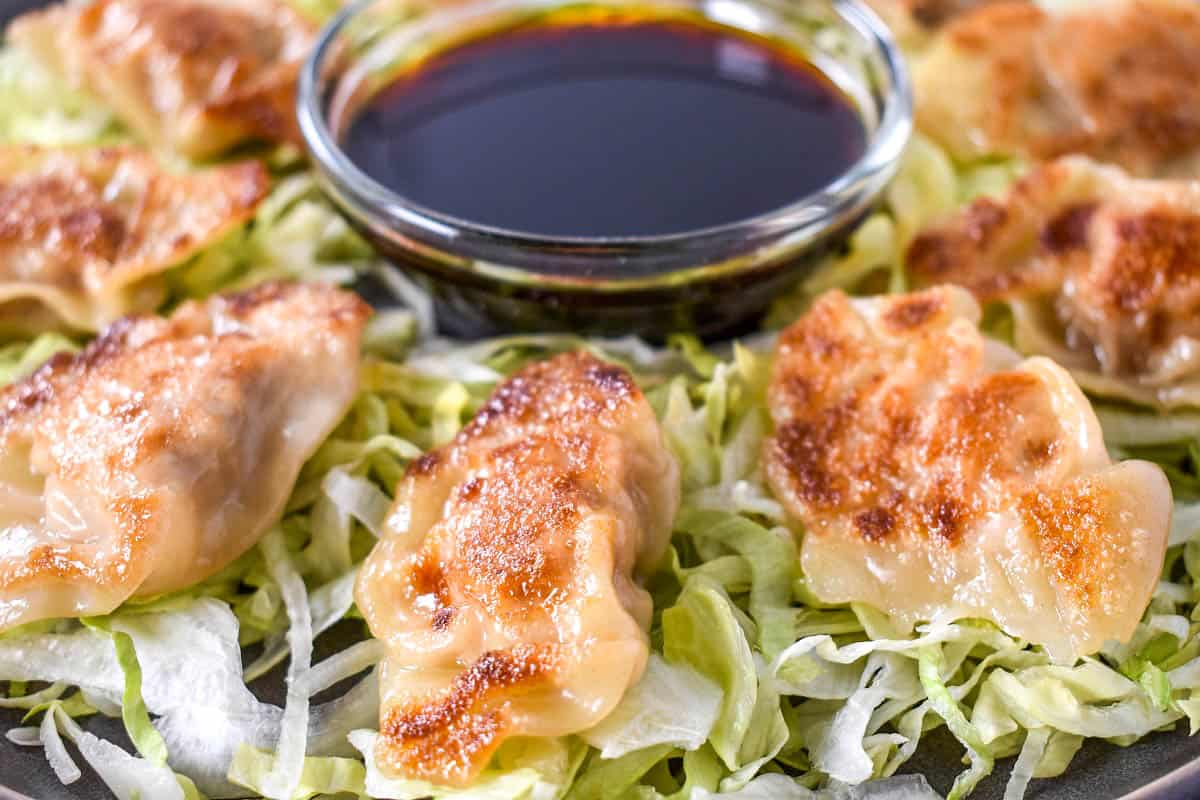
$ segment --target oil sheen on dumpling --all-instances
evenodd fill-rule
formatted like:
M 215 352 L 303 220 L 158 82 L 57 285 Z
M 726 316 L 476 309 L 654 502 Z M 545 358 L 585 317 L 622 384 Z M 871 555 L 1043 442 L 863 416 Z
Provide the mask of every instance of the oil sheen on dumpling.
M 197 159 L 212 157 L 245 140 L 300 141 L 294 111 L 296 77 L 311 44 L 313 31 L 305 19 L 282 0 L 88 0 L 29 13 L 12 23 L 8 38 L 55 72 L 98 97 L 139 136 L 156 147 Z
M 383 537 L 366 562 L 357 584 L 356 599 L 375 636 L 385 642 L 377 761 L 386 772 L 453 786 L 469 783 L 505 739 L 514 736 L 557 736 L 585 730 L 604 718 L 641 674 L 647 659 L 651 599 L 637 581 L 662 559 L 679 501 L 678 467 L 666 447 L 651 407 L 626 371 L 580 351 L 530 365 L 500 386 L 454 442 L 415 461 L 401 485 Z
M 981 301 L 1009 300 L 1016 320 L 1016 344 L 1023 352 L 1047 354 L 1071 370 L 1080 384 L 1093 393 L 1163 406 L 1200 405 L 1200 181 L 1139 180 L 1081 157 L 1070 157 L 1036 168 L 1001 199 L 980 199 L 956 215 L 922 232 L 908 249 L 907 266 L 916 279 L 928 283 L 952 282 L 969 288 Z
M 163 274 L 249 219 L 269 189 L 269 176 L 258 162 L 242 162 L 189 173 L 169 173 L 149 152 L 127 147 L 48 149 L 16 146 L 0 148 L 0 331 L 35 332 L 55 327 L 94 331 L 130 311 L 152 310 L 163 300 Z
M 994 154 L 1022 154 L 1040 159 L 1077 152 L 1116 163 L 1139 175 L 1200 174 L 1200 64 L 1200 5 L 1190 0 L 1111 0 L 1082 4 L 1054 14 L 1029 3 L 993 3 L 958 18 L 943 29 L 915 69 L 918 126 L 962 161 Z
M 1011 634 L 1044 646 L 1055 659 L 1068 661 L 1131 635 L 1157 583 L 1166 545 L 1173 497 L 1160 468 L 1140 460 L 1112 464 L 1090 404 L 1066 372 L 1041 356 L 1023 361 L 1004 345 L 985 339 L 978 330 L 979 307 L 966 290 L 942 287 L 907 295 L 853 300 L 836 291 L 821 296 L 804 317 L 782 332 L 767 397 L 776 429 L 764 448 L 767 480 L 790 514 L 803 524 L 802 566 L 812 591 L 825 602 L 867 602 L 909 623 L 970 617 L 991 619 Z
M 280 516 L 301 466 L 342 417 L 357 392 L 359 338 L 369 311 L 355 295 L 323 286 L 267 284 L 247 292 L 184 304 L 170 317 L 130 317 L 115 323 L 77 357 L 62 353 L 0 395 L 0 630 L 39 619 L 105 614 L 129 598 L 180 589 L 212 575 L 252 546 Z
M 899 40 L 904 44 L 921 45 L 928 34 L 939 29 L 953 20 L 984 6 L 999 3 L 1018 4 L 1022 0 L 867 0 L 867 4 L 879 15 Z

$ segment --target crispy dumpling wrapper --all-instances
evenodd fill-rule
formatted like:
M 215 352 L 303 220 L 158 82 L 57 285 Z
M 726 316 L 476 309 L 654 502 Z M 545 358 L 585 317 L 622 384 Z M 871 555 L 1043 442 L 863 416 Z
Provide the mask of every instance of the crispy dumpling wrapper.
M 18 146 L 0 148 L 0 332 L 31 333 L 60 328 L 93 331 L 128 313 L 155 309 L 165 297 L 164 273 L 215 242 L 250 218 L 269 189 L 269 177 L 261 163 L 247 161 L 188 173 L 169 173 L 149 152 L 127 147 L 50 149 Z
M 867 4 L 876 12 L 902 44 L 917 47 L 923 46 L 931 34 L 955 19 L 984 6 L 1000 3 L 1018 4 L 1024 0 L 867 0 Z
M 217 156 L 243 141 L 301 142 L 294 110 L 296 77 L 312 43 L 314 31 L 307 20 L 282 0 L 92 0 L 78 4 L 63 4 L 23 15 L 9 27 L 9 39 L 60 76 L 100 98 L 137 136 L 156 147 L 199 160 Z
M 1200 6 L 1190 0 L 1110 0 L 1052 12 L 1024 2 L 991 3 L 954 19 L 938 33 L 914 69 L 918 127 L 962 162 L 994 155 L 1024 155 L 1038 160 L 1077 152 L 1118 164 L 1140 176 L 1200 174 L 1200 71 Z
M 1016 345 L 1021 352 L 1045 354 L 1068 368 L 1083 387 L 1093 393 L 1161 407 L 1200 405 L 1200 182 L 1139 179 L 1081 157 L 1069 157 L 1036 168 L 1001 199 L 982 199 L 918 235 L 907 250 L 906 265 L 916 281 L 931 284 L 950 282 L 967 287 L 980 301 L 1006 301 L 1013 307 Z
M 359 341 L 369 310 L 355 295 L 320 285 L 265 284 L 247 292 L 185 303 L 170 317 L 129 317 L 114 324 L 78 355 L 60 354 L 0 396 L 0 630 L 39 619 L 106 614 L 129 598 L 178 590 L 211 576 L 255 544 L 279 518 L 301 467 L 341 419 L 357 392 Z
M 666 548 L 680 495 L 679 470 L 666 445 L 651 407 L 626 371 L 580 351 L 530 365 L 503 384 L 453 442 L 411 464 L 387 519 L 385 534 L 366 562 L 358 580 L 355 600 L 374 633 L 388 648 L 382 669 L 380 734 L 375 759 L 386 772 L 445 785 L 468 785 L 504 740 L 513 736 L 559 736 L 586 730 L 606 716 L 641 675 L 647 660 L 651 599 L 638 582 L 658 564 Z
M 819 297 L 809 312 L 781 334 L 767 399 L 775 426 L 764 452 L 767 480 L 788 511 L 803 526 L 802 567 L 811 590 L 824 602 L 866 602 L 908 623 L 988 618 L 1012 635 L 1043 646 L 1055 660 L 1069 661 L 1131 636 L 1156 585 L 1166 547 L 1172 504 L 1169 484 L 1159 467 L 1143 461 L 1110 462 L 1095 413 L 1070 376 L 1045 357 L 1025 360 L 1000 343 L 985 339 L 977 329 L 981 311 L 971 295 L 957 287 L 940 287 L 913 294 L 856 300 L 834 291 Z

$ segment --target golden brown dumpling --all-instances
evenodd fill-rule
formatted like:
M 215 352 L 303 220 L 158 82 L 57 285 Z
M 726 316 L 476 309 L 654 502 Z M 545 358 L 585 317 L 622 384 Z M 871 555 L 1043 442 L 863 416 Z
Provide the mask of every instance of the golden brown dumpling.
M 767 395 L 775 430 L 765 446 L 766 475 L 774 492 L 804 528 L 801 560 L 810 588 L 822 601 L 869 603 L 909 623 L 970 617 L 991 619 L 1010 634 L 1044 646 L 1054 658 L 1068 661 L 1132 634 L 1157 583 L 1166 546 L 1173 498 L 1163 472 L 1149 462 L 1110 462 L 1095 413 L 1068 374 L 1045 357 L 1023 361 L 1007 347 L 984 338 L 978 330 L 979 307 L 964 289 L 942 286 L 914 294 L 855 300 L 835 291 L 819 297 L 808 313 L 781 334 Z
M 246 139 L 300 142 L 294 110 L 296 75 L 312 43 L 313 31 L 309 23 L 283 0 L 91 0 L 78 4 L 64 4 L 21 16 L 10 27 L 9 38 L 59 75 L 95 94 L 134 132 L 151 145 L 196 159 L 218 155 Z
M 901 41 L 908 43 L 920 43 L 923 37 L 947 24 L 953 20 L 984 6 L 999 3 L 1017 4 L 1024 0 L 867 0 L 868 5 L 878 14 Z
M 1051 14 L 1027 3 L 992 3 L 956 19 L 942 30 L 915 69 L 918 127 L 962 161 L 995 154 L 1022 154 L 1039 159 L 1077 152 L 1119 164 L 1138 175 L 1196 174 L 1200 165 L 1200 85 L 1194 78 L 1200 71 L 1200 6 L 1190 0 L 1111 0 Z
M 1134 179 L 1115 168 L 1102 166 L 1078 156 L 1039 166 L 1001 199 L 979 199 L 965 210 L 920 233 L 907 250 L 907 266 L 918 282 L 931 283 L 952 282 L 969 288 L 981 301 L 1008 300 L 1016 317 L 1016 345 L 1024 352 L 1046 354 L 1070 369 L 1085 390 L 1160 406 L 1200 405 L 1200 182 Z
M 32 333 L 54 327 L 94 331 L 128 312 L 152 310 L 163 300 L 163 273 L 219 239 L 251 217 L 269 189 L 269 176 L 258 162 L 242 162 L 191 173 L 168 173 L 149 152 L 127 147 L 49 149 L 0 146 L 0 330 Z
M 648 403 L 627 372 L 580 351 L 531 365 L 500 386 L 470 424 L 448 445 L 415 461 L 401 485 L 383 537 L 366 562 L 357 584 L 356 599 L 374 634 L 388 647 L 382 671 L 380 737 L 375 756 L 384 771 L 447 785 L 468 784 L 506 737 L 557 736 L 588 729 L 608 714 L 643 671 L 647 658 L 651 600 L 636 580 L 657 565 L 667 544 L 680 493 L 679 474 Z
M 87 616 L 109 613 L 125 600 L 183 588 L 215 573 L 254 544 L 280 516 L 301 467 L 343 416 L 357 391 L 359 339 L 369 310 L 355 295 L 319 285 L 267 284 L 247 292 L 184 304 L 170 317 L 130 317 L 115 323 L 78 356 L 60 355 L 0 395 L 0 629 L 44 618 Z

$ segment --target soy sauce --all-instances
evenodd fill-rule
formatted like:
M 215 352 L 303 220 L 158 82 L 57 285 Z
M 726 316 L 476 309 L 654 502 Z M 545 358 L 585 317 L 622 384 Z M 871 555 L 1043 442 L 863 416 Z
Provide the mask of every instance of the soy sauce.
M 867 134 L 857 108 L 823 73 L 780 44 L 702 20 L 652 18 L 573 22 L 551 16 L 498 30 L 436 53 L 371 98 L 350 122 L 342 146 L 362 170 L 412 202 L 433 211 L 479 225 L 551 237 L 628 237 L 680 233 L 743 220 L 786 206 L 829 184 L 863 154 Z

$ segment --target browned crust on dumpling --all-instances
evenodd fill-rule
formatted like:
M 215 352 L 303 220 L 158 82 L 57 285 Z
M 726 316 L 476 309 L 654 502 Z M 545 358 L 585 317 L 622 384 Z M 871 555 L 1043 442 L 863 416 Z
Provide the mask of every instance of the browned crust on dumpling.
M 1001 2 L 980 7 L 952 19 L 932 42 L 929 64 L 917 66 L 917 122 L 927 134 L 949 147 L 959 159 L 993 154 L 1024 155 L 1043 160 L 1076 152 L 1119 164 L 1139 175 L 1155 175 L 1193 168 L 1200 151 L 1200 87 L 1193 78 L 1200 70 L 1200 10 L 1194 3 L 1171 0 L 1122 0 L 1049 14 L 1027 3 Z M 970 95 L 938 89 L 956 88 L 960 74 L 977 76 Z
M 215 156 L 244 139 L 302 143 L 294 110 L 297 75 L 315 31 L 309 21 L 281 0 L 260 0 L 247 4 L 217 0 L 96 0 L 77 10 L 65 5 L 27 14 L 13 24 L 11 36 L 73 81 L 79 82 L 109 104 L 126 123 L 148 140 L 197 159 Z M 174 107 L 161 107 L 160 97 L 173 97 Z
M 139 281 L 156 277 L 250 219 L 270 189 L 269 174 L 260 162 L 245 161 L 190 173 L 169 173 L 150 153 L 131 147 L 70 148 L 54 150 L 30 146 L 0 146 L 0 289 L 15 293 L 0 302 L 20 302 L 39 285 L 96 306 L 89 316 L 101 319 L 124 304 L 122 293 L 132 290 Z M 93 320 L 68 319 L 70 327 L 89 327 Z
M 1089 124 L 1081 140 L 1048 141 L 1036 154 L 1045 157 L 1080 151 L 1119 164 L 1139 174 L 1152 174 L 1175 158 L 1195 151 L 1200 145 L 1200 86 L 1195 79 L 1200 72 L 1200 8 L 1193 2 L 1127 0 L 1108 9 L 1087 9 L 1054 18 L 1039 54 L 1051 76 L 1069 90 Z
M 429 776 L 442 785 L 464 785 L 477 773 L 480 764 L 486 763 L 501 743 L 510 726 L 504 700 L 513 693 L 535 689 L 556 667 L 557 658 L 551 648 L 522 645 L 508 651 L 487 652 L 457 676 L 446 693 L 424 704 L 404 709 L 395 709 L 380 723 L 381 745 L 377 753 L 392 769 L 402 774 Z
M 930 30 L 940 28 L 955 19 L 985 6 L 1003 3 L 1016 5 L 1023 4 L 1020 0 L 869 0 L 869 4 L 881 13 L 889 24 L 896 24 L 896 16 L 902 14 L 904 20 L 910 20 L 925 29 Z
M 90 388 L 113 379 L 131 387 L 153 388 L 161 364 L 152 355 L 189 348 L 188 336 L 214 336 L 209 308 L 218 306 L 224 319 L 264 327 L 310 320 L 314 327 L 333 331 L 363 324 L 372 311 L 357 295 L 323 286 L 271 281 L 241 292 L 213 297 L 205 302 L 191 301 L 181 306 L 169 320 L 149 315 L 134 315 L 116 321 L 77 354 L 58 353 L 30 375 L 0 389 L 0 440 L 11 427 L 29 420 L 32 415 L 54 415 L 65 409 L 66 405 L 86 398 Z M 218 333 L 215 347 L 206 347 L 206 355 L 219 360 L 221 344 L 235 345 L 235 341 L 222 342 Z M 234 363 L 235 369 L 250 370 L 250 363 Z M 305 298 L 303 306 L 295 300 Z
M 954 384 L 931 407 L 917 398 L 923 386 L 898 386 L 879 394 L 891 365 L 856 337 L 848 298 L 837 292 L 822 295 L 807 314 L 783 332 L 768 394 L 777 429 L 766 445 L 765 458 L 769 481 L 790 511 L 820 536 L 825 521 L 850 516 L 856 533 L 867 541 L 934 537 L 949 547 L 963 546 L 965 533 L 981 518 L 1013 502 L 1034 484 L 1029 480 L 1053 460 L 1061 434 L 1041 381 L 1029 373 L 1009 371 L 969 376 Z M 898 336 L 916 342 L 907 358 L 926 365 L 929 380 L 942 379 L 972 355 L 972 342 L 955 343 L 946 328 L 952 294 L 935 289 L 889 299 L 880 319 Z M 939 420 L 936 426 L 921 425 L 929 417 Z
M 387 771 L 448 785 L 465 786 L 479 774 L 504 738 L 527 734 L 535 712 L 522 700 L 531 692 L 544 697 L 558 719 L 593 719 L 596 713 L 556 694 L 579 680 L 595 682 L 584 669 L 615 647 L 629 654 L 630 674 L 636 679 L 637 648 L 644 648 L 649 605 L 634 577 L 660 556 L 672 510 L 638 507 L 677 494 L 673 464 L 661 461 L 665 453 L 638 452 L 640 447 L 663 449 L 651 408 L 627 371 L 581 350 L 530 364 L 499 385 L 462 431 L 448 444 L 413 461 L 397 494 L 408 528 L 383 538 L 358 584 L 359 603 L 378 637 L 401 632 L 406 653 L 421 650 L 420 641 L 451 671 L 465 667 L 448 685 L 421 688 L 414 699 L 385 701 L 376 756 Z M 386 663 L 402 672 L 412 668 L 409 655 Z M 603 692 L 593 702 L 615 702 L 618 696 Z M 646 474 L 651 465 L 661 465 L 665 474 Z M 661 479 L 668 493 L 646 484 Z M 396 544 L 401 537 L 414 537 L 411 545 Z M 475 649 L 478 635 L 491 642 Z
M 1024 361 L 1001 343 L 985 340 L 978 329 L 980 308 L 962 288 L 944 286 L 906 295 L 851 300 L 838 291 L 819 296 L 807 313 L 781 334 L 768 387 L 768 405 L 775 428 L 764 444 L 764 469 L 768 483 L 792 519 L 804 527 L 800 558 L 811 591 L 824 602 L 870 602 L 907 623 L 973 616 L 991 619 L 1011 634 L 1045 646 L 1055 659 L 1077 658 L 1132 633 L 1155 584 L 1169 529 L 1170 489 L 1162 470 L 1147 462 L 1112 463 L 1104 449 L 1102 430 L 1086 398 L 1064 369 L 1042 357 Z
M 1102 577 L 1112 569 L 1112 558 L 1106 545 L 1105 518 L 1103 510 L 1106 506 L 1104 488 L 1085 480 L 1076 482 L 1056 492 L 1030 492 L 1020 499 L 1020 512 L 1033 531 L 1041 553 L 1062 586 L 1072 593 L 1078 605 L 1086 608 L 1094 605 L 1102 588 Z
M 136 478 L 141 467 L 166 451 L 185 456 L 191 448 L 208 448 L 207 432 L 217 423 L 209 416 L 222 410 L 182 406 L 173 418 L 153 417 L 151 395 L 173 390 L 183 370 L 198 370 L 224 382 L 231 391 L 250 384 L 266 362 L 277 357 L 270 346 L 255 344 L 255 337 L 270 337 L 276 329 L 310 327 L 316 335 L 340 335 L 361 328 L 371 311 L 356 295 L 324 286 L 270 283 L 236 294 L 183 304 L 169 319 L 138 315 L 117 321 L 78 354 L 59 353 L 32 374 L 0 390 L 0 450 L 15 452 L 38 440 L 50 443 L 46 458 L 52 474 L 67 481 L 97 481 L 107 497 L 106 510 L 116 522 L 120 535 L 112 557 L 99 566 L 75 556 L 71 546 L 39 545 L 24 559 L 0 563 L 0 589 L 8 589 L 28 581 L 55 578 L 121 584 L 140 580 L 131 571 L 153 531 L 161 528 L 162 495 Z M 222 399 L 236 404 L 236 396 Z
M 576 351 L 530 365 L 499 386 L 480 411 L 459 435 L 460 443 L 497 432 L 507 426 L 554 422 L 559 425 L 569 425 L 593 419 L 601 423 L 629 403 L 638 401 L 643 397 L 630 375 L 621 367 L 601 360 L 583 351 Z
M 1082 159 L 1064 159 L 1040 166 L 1016 184 L 1003 199 L 978 199 L 963 211 L 919 233 L 906 252 L 906 267 L 919 284 L 950 282 L 966 287 L 982 302 L 1023 299 L 1044 303 L 1063 331 L 1064 343 L 1075 347 L 1087 360 L 1098 356 L 1105 371 L 1111 374 L 1141 372 L 1152 359 L 1180 336 L 1200 336 L 1200 191 L 1185 182 L 1134 180 L 1111 168 L 1102 168 Z

